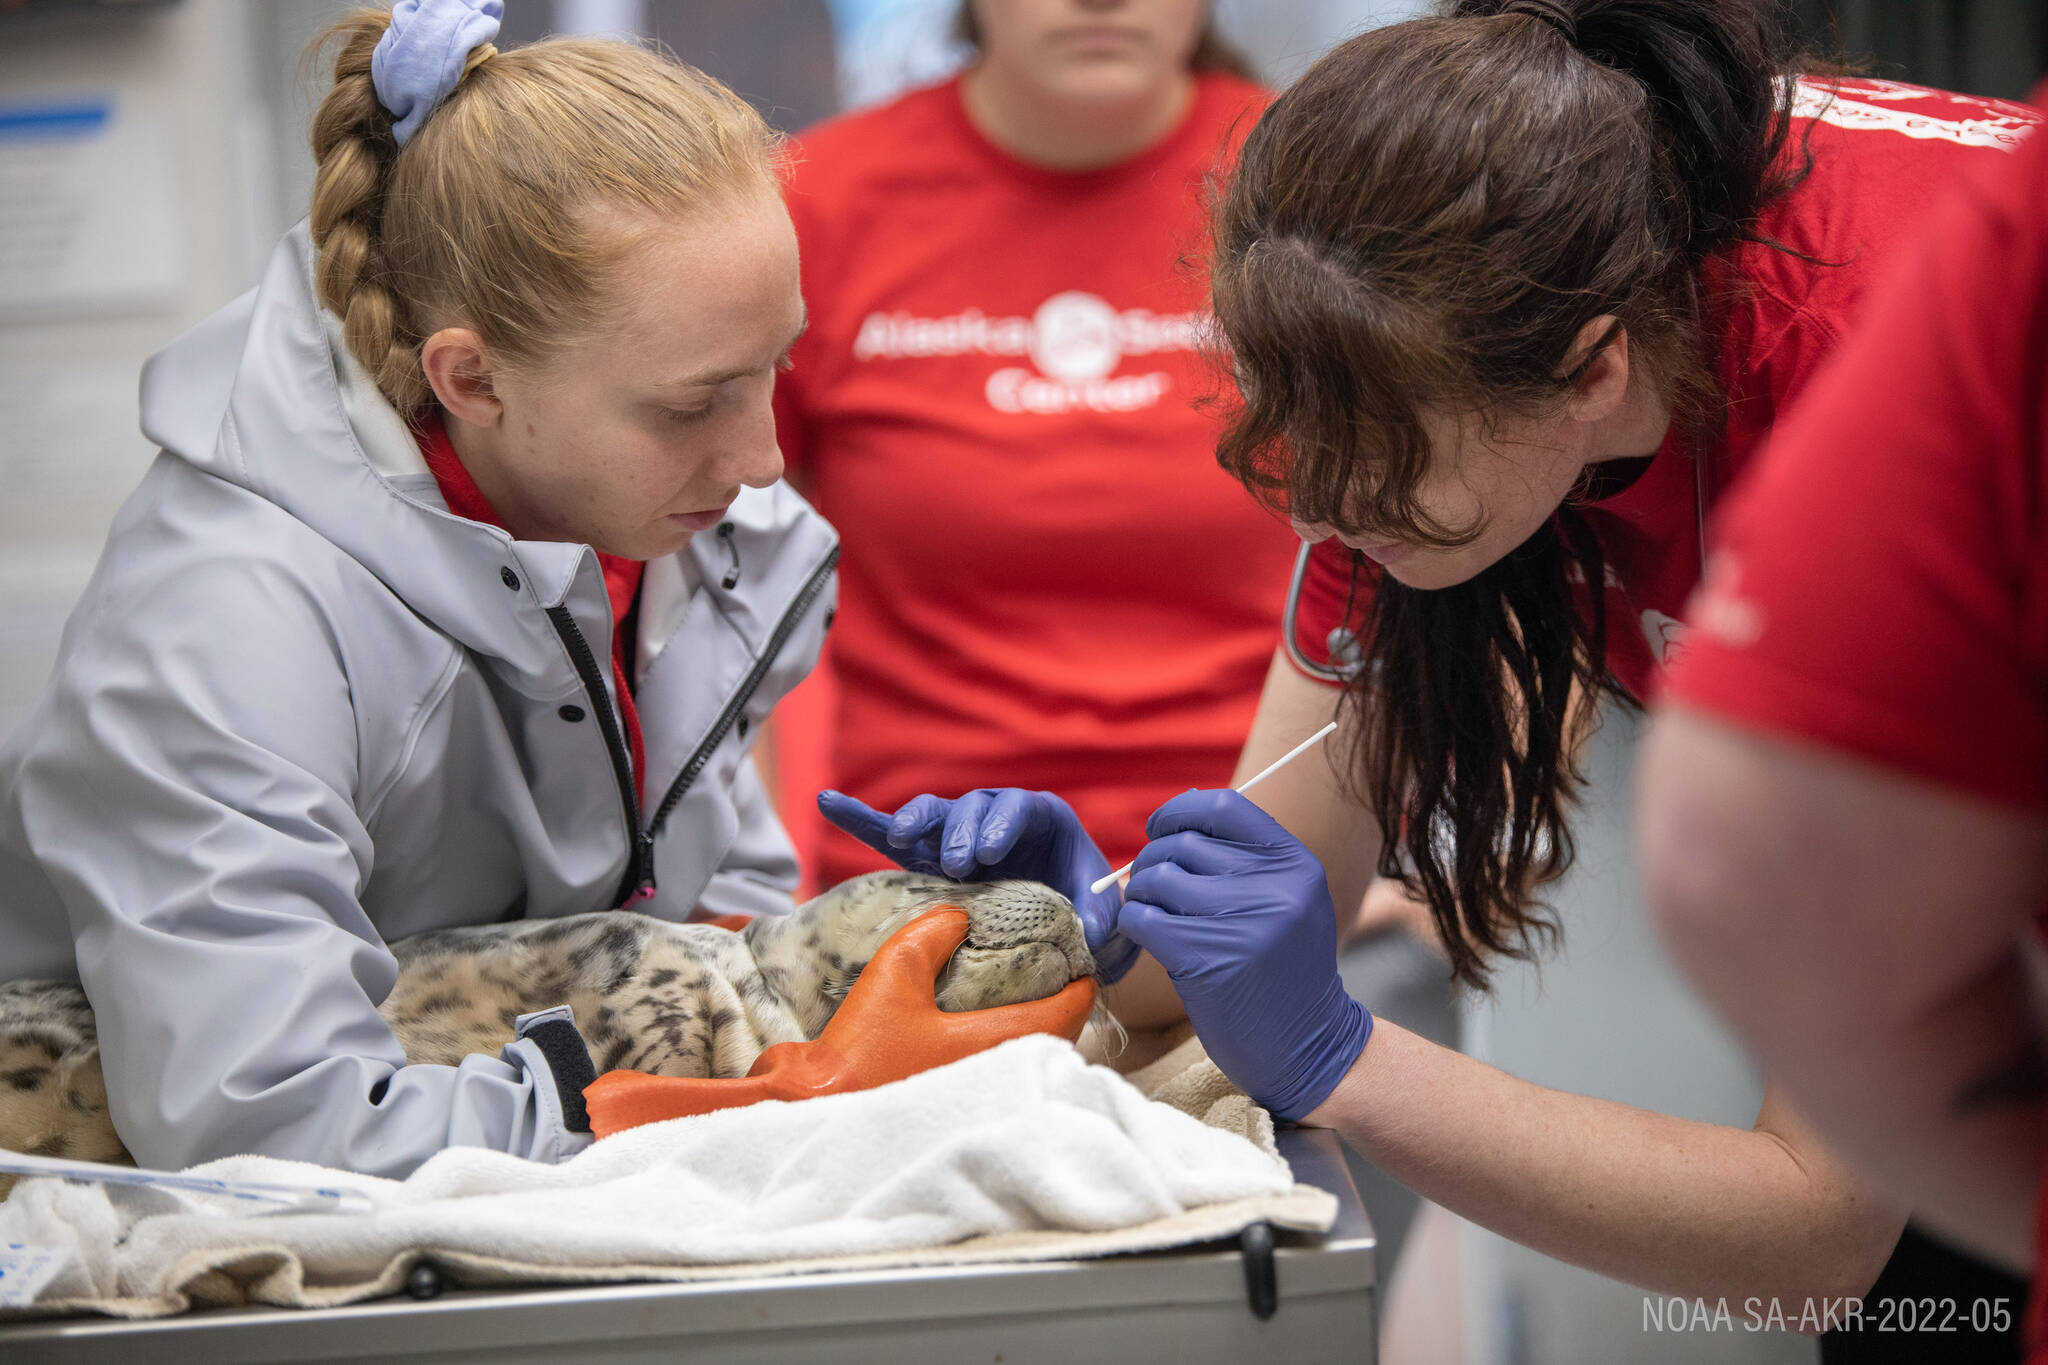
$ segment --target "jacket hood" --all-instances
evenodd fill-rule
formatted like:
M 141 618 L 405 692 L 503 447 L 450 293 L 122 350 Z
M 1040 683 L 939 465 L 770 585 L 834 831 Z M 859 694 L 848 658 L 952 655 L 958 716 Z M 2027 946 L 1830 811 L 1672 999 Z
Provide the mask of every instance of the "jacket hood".
M 504 660 L 535 687 L 560 657 L 559 641 L 544 612 L 516 608 L 569 606 L 579 618 L 609 627 L 609 609 L 596 556 L 586 545 L 516 540 L 505 531 L 450 514 L 409 430 L 342 343 L 339 320 L 316 303 L 309 226 L 304 220 L 281 240 L 258 287 L 195 326 L 149 360 L 141 378 L 143 432 L 168 454 L 277 506 L 366 568 L 418 613 L 469 649 Z M 738 545 L 758 544 L 802 518 L 823 525 L 802 501 L 781 486 L 744 490 L 730 513 Z M 701 542 L 680 553 L 698 562 L 694 579 L 723 572 L 724 547 Z M 649 566 L 649 585 L 686 576 L 681 565 L 658 561 Z

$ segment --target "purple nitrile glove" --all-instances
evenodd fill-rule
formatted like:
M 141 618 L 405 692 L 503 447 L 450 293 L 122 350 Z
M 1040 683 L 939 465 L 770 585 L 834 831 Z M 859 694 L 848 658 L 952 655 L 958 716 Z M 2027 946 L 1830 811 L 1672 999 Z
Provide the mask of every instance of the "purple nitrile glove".
M 1320 860 L 1274 820 L 1242 795 L 1228 790 L 1194 790 L 1166 802 L 1147 822 L 1150 841 L 1136 859 L 1117 926 L 1164 965 L 1210 1058 L 1251 1097 L 1279 1117 L 1296 1120 L 1322 1104 L 1360 1055 L 1372 1030 L 1372 1015 L 1345 992 L 1337 970 L 1335 914 Z
M 1102 981 L 1113 984 L 1125 975 L 1138 957 L 1138 947 L 1114 931 L 1121 898 L 1114 885 L 1097 894 L 1089 888 L 1111 869 L 1066 802 L 1052 793 L 1007 788 L 974 790 L 954 800 L 927 794 L 916 797 L 889 816 L 837 791 L 821 791 L 817 804 L 828 821 L 906 869 L 963 881 L 988 881 L 1012 878 L 1041 881 L 1065 895 L 1076 908 Z

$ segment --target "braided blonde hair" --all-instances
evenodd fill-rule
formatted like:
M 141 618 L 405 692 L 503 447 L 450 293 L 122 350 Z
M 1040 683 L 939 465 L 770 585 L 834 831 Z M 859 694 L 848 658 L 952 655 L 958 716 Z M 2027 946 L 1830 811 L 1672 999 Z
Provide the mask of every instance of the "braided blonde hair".
M 591 305 L 631 240 L 608 221 L 607 211 L 636 210 L 665 222 L 699 216 L 757 193 L 777 193 L 781 138 L 738 96 L 694 68 L 626 43 L 595 39 L 550 39 L 502 53 L 479 44 L 454 91 L 401 149 L 371 83 L 371 54 L 389 23 L 389 11 L 368 10 L 346 17 L 323 34 L 314 51 L 337 45 L 333 86 L 314 117 L 311 142 L 317 166 L 310 223 L 319 301 L 342 320 L 345 342 L 388 400 L 410 420 L 433 400 L 420 360 L 421 343 L 438 327 L 458 324 L 475 330 L 496 362 L 513 367 L 533 364 L 592 329 Z

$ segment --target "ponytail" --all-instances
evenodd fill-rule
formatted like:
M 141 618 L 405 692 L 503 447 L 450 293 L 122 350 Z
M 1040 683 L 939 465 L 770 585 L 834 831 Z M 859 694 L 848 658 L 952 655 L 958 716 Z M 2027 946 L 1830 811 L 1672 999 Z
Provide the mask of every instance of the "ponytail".
M 418 357 L 420 339 L 392 288 L 382 240 L 382 224 L 388 180 L 399 149 L 392 132 L 393 117 L 380 103 L 371 79 L 371 55 L 390 22 L 387 13 L 365 10 L 338 22 L 321 41 L 338 43 L 333 86 L 312 121 L 311 138 L 316 170 L 309 231 L 317 254 L 315 277 L 319 303 L 342 319 L 345 343 L 399 412 L 409 414 L 423 407 L 430 393 Z
M 1796 58 L 1782 28 L 1771 21 L 1767 4 L 1739 0 L 1460 0 L 1449 9 L 1454 17 L 1521 15 L 1551 22 L 1584 57 L 1632 77 L 1642 88 L 1688 208 L 1683 228 L 1689 254 L 1697 260 L 1742 240 L 1765 205 L 1799 178 L 1778 165 L 1789 131 L 1793 82 L 1781 78 Z
M 1211 276 L 1216 315 L 1238 371 L 1241 400 L 1219 443 L 1218 462 L 1279 512 L 1362 538 L 1455 547 L 1480 529 L 1436 522 L 1420 497 L 1433 463 L 1423 416 L 1544 416 L 1578 378 L 1568 363 L 1585 323 L 1609 315 L 1626 335 L 1631 370 L 1663 394 L 1682 428 L 1701 435 L 1718 426 L 1718 392 L 1702 321 L 1718 303 L 1700 294 L 1705 258 L 1757 235 L 1758 214 L 1804 172 L 1782 157 L 1790 124 L 1787 44 L 1762 6 L 1747 0 L 1455 0 L 1446 16 L 1373 29 L 1336 47 L 1276 100 L 1248 137 L 1215 211 Z M 1521 548 L 1464 584 L 1423 592 L 1378 575 L 1363 662 L 1346 702 L 1360 720 L 1348 789 L 1374 812 L 1383 833 L 1381 870 L 1427 900 L 1459 979 L 1483 986 L 1491 956 L 1529 957 L 1557 931 L 1535 898 L 1572 860 L 1568 815 L 1581 781 L 1573 756 L 1602 695 L 1632 701 L 1606 670 L 1602 547 L 1569 503 Z

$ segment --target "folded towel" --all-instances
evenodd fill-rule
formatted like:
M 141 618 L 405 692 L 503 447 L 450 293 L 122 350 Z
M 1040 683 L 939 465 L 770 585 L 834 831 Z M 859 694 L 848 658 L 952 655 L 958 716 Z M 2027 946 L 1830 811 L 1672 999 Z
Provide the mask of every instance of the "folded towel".
M 25 1179 L 0 1209 L 0 1242 L 59 1254 L 62 1262 L 25 1311 L 40 1313 L 88 1310 L 137 1317 L 176 1312 L 194 1304 L 251 1302 L 324 1307 L 395 1291 L 426 1255 L 464 1284 L 717 1278 L 808 1270 L 1066 1257 L 1162 1247 L 1231 1235 L 1257 1220 L 1313 1231 L 1329 1227 L 1336 1203 L 1326 1192 L 1295 1185 L 1264 1129 L 1228 1131 L 1148 1098 L 1112 1070 L 1090 1065 L 1065 1041 L 1036 1035 L 876 1090 L 727 1111 L 635 1128 L 554 1167 L 471 1147 L 441 1152 L 401 1182 L 256 1157 L 225 1158 L 193 1171 L 226 1179 L 342 1185 L 370 1196 L 374 1214 L 249 1214 L 213 1196 Z

